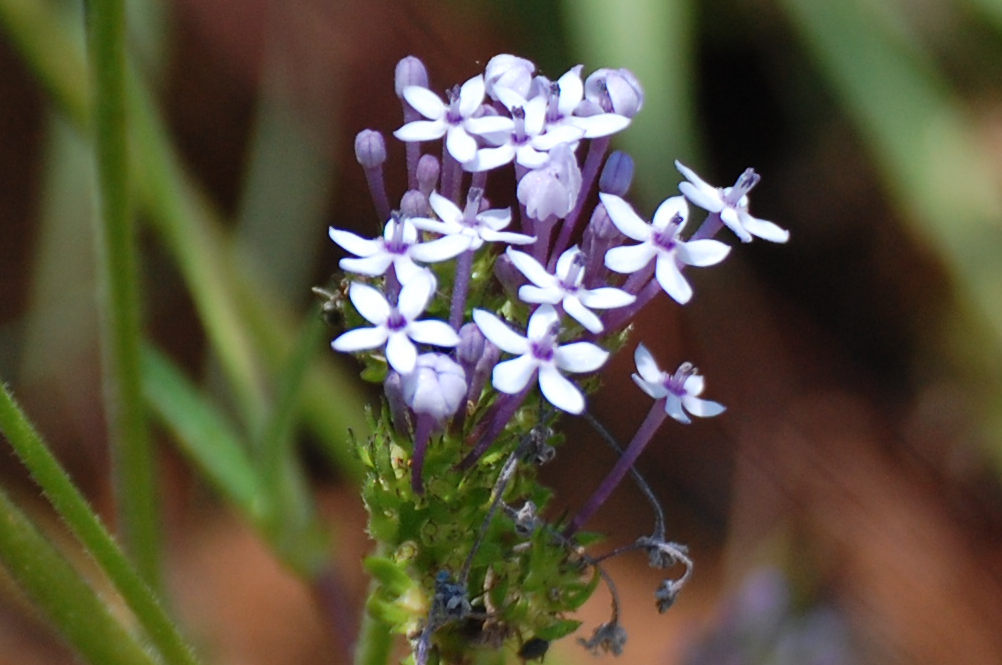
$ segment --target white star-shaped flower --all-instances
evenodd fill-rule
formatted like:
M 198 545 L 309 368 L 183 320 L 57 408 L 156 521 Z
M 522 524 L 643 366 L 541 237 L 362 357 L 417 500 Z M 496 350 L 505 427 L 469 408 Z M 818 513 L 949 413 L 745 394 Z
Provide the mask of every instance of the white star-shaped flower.
M 395 137 L 404 142 L 436 140 L 445 136 L 448 152 L 460 163 L 469 162 L 475 156 L 478 146 L 475 134 L 502 131 L 511 126 L 511 120 L 500 116 L 489 116 L 475 117 L 480 111 L 485 95 L 484 76 L 478 75 L 468 80 L 458 89 L 454 88 L 448 92 L 449 104 L 444 103 L 433 91 L 421 86 L 406 86 L 402 92 L 404 99 L 426 119 L 407 123 L 394 132 Z
M 612 270 L 621 273 L 632 273 L 645 268 L 652 259 L 656 260 L 655 277 L 665 292 L 682 305 L 691 299 L 692 289 L 679 268 L 679 263 L 695 266 L 709 266 L 720 262 L 728 255 L 730 248 L 722 242 L 706 239 L 686 242 L 679 238 L 689 210 L 684 197 L 678 196 L 667 199 L 658 207 L 650 224 L 642 220 L 625 200 L 615 195 L 600 193 L 600 198 L 613 224 L 625 235 L 642 243 L 638 245 L 621 246 L 610 249 L 605 255 L 605 265 Z
M 405 375 L 413 371 L 416 363 L 417 353 L 414 342 L 442 347 L 452 347 L 459 343 L 458 335 L 446 322 L 435 320 L 416 320 L 426 307 L 435 288 L 434 276 L 426 269 L 422 269 L 403 282 L 396 305 L 391 305 L 379 290 L 361 283 L 352 283 L 349 290 L 349 298 L 360 315 L 375 326 L 358 328 L 345 332 L 331 343 L 333 349 L 343 352 L 354 352 L 379 348 L 385 345 L 385 354 L 388 364 L 400 374 Z
M 509 225 L 511 218 L 510 209 L 493 209 L 480 212 L 469 211 L 469 205 L 466 213 L 450 200 L 433 191 L 429 198 L 429 204 L 439 219 L 415 218 L 411 220 L 417 228 L 441 234 L 445 236 L 458 236 L 466 242 L 468 250 L 477 250 L 486 242 L 503 242 L 511 244 L 527 244 L 535 241 L 536 237 L 501 230 Z M 481 196 L 474 195 L 474 206 L 478 206 Z
M 729 228 L 744 242 L 750 242 L 754 236 L 777 243 L 786 243 L 790 233 L 772 222 L 754 217 L 748 211 L 749 203 L 747 193 L 759 180 L 759 176 L 751 169 L 746 170 L 734 187 L 720 188 L 713 187 L 700 178 L 696 173 L 676 160 L 674 165 L 687 180 L 679 185 L 680 191 L 694 204 L 712 213 L 719 213 L 722 222 Z M 741 194 L 733 203 L 735 187 L 742 189 Z
M 551 274 L 534 258 L 528 254 L 508 248 L 507 254 L 515 266 L 533 283 L 521 286 L 518 293 L 519 298 L 526 303 L 545 303 L 553 305 L 561 304 L 565 312 L 592 333 L 599 333 L 604 329 L 600 320 L 591 310 L 623 307 L 635 301 L 635 296 L 617 288 L 607 287 L 592 289 L 582 288 L 585 261 L 583 253 L 576 245 L 561 254 L 556 264 L 555 274 Z
M 386 223 L 382 237 L 367 239 L 345 230 L 330 227 L 329 235 L 333 242 L 360 258 L 342 258 L 338 265 L 346 271 L 369 276 L 383 275 L 392 264 L 399 280 L 405 282 L 424 269 L 414 262 L 433 263 L 450 259 L 465 251 L 467 244 L 462 238 L 448 236 L 424 243 L 418 242 L 418 230 L 410 219 L 401 219 L 395 216 Z
M 562 144 L 574 145 L 584 136 L 584 130 L 564 123 L 549 128 L 546 122 L 548 97 L 541 95 L 526 99 L 511 89 L 499 87 L 494 91 L 512 115 L 510 130 L 497 132 L 481 132 L 482 137 L 496 147 L 477 149 L 476 157 L 463 167 L 467 170 L 477 172 L 497 168 L 514 160 L 520 165 L 530 169 L 538 168 L 547 162 L 547 152 L 556 146 Z
M 661 371 L 653 357 L 642 343 L 635 350 L 635 360 L 638 372 L 632 375 L 633 380 L 643 391 L 656 400 L 665 399 L 664 411 L 676 421 L 686 424 L 691 422 L 689 415 L 706 418 L 718 415 L 725 410 L 724 406 L 714 401 L 702 399 L 698 397 L 704 391 L 704 379 L 693 365 L 687 362 L 680 365 L 674 374 Z
M 536 375 L 543 396 L 556 407 L 570 413 L 578 414 L 584 410 L 584 396 L 576 386 L 562 375 L 560 371 L 577 373 L 594 371 L 604 363 L 608 356 L 608 352 L 589 342 L 578 342 L 562 345 L 557 344 L 559 315 L 551 305 L 543 304 L 530 316 L 525 337 L 516 333 L 496 316 L 484 310 L 474 309 L 473 319 L 486 338 L 502 350 L 518 357 L 497 364 L 492 371 L 492 383 L 498 391 L 508 394 L 518 394 Z

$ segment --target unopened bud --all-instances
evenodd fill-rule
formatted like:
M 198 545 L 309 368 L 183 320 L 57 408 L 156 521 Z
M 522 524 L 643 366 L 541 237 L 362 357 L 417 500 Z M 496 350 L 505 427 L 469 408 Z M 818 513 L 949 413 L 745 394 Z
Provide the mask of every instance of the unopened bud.
M 395 70 L 395 77 L 394 82 L 396 95 L 402 99 L 404 87 L 412 86 L 419 86 L 427 88 L 429 84 L 429 80 L 427 70 L 423 62 L 415 56 L 406 56 L 397 63 Z
M 628 153 L 616 150 L 612 152 L 607 159 L 599 179 L 599 191 L 622 197 L 628 192 L 634 173 L 634 162 Z

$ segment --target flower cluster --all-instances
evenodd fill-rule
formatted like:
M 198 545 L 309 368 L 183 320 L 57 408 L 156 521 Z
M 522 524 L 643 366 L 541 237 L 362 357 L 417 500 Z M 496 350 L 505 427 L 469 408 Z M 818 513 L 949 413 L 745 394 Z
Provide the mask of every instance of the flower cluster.
M 372 568 L 391 566 L 411 577 L 436 608 L 444 579 L 469 612 L 484 614 L 482 643 L 510 638 L 548 641 L 574 629 L 562 616 L 583 599 L 552 592 L 533 597 L 527 575 L 486 555 L 512 549 L 511 538 L 523 538 L 555 560 L 548 586 L 565 591 L 579 585 L 583 563 L 605 576 L 574 542 L 579 529 L 623 478 L 666 417 L 688 424 L 691 416 L 711 417 L 725 410 L 719 403 L 702 399 L 703 378 L 689 362 L 673 373 L 661 371 L 643 344 L 636 347 L 637 386 L 655 400 L 652 411 L 595 494 L 562 529 L 523 516 L 506 502 L 516 494 L 528 506 L 542 506 L 549 495 L 538 487 L 532 467 L 540 448 L 560 441 L 549 427 L 558 412 L 587 416 L 587 394 L 598 386 L 592 376 L 625 341 L 628 323 L 661 291 L 681 305 L 694 297 L 684 270 L 723 262 L 731 247 L 711 237 L 726 225 L 743 243 L 757 238 L 785 243 L 787 231 L 749 214 L 747 194 L 760 177 L 749 168 L 732 187 L 713 188 L 680 162 L 680 194 L 665 199 L 648 222 L 624 199 L 634 170 L 628 155 L 609 151 L 610 136 L 626 128 L 643 105 L 643 89 L 627 70 L 600 69 L 583 79 L 580 64 L 553 81 L 537 73 L 532 62 L 508 54 L 491 58 L 484 71 L 439 96 L 419 59 L 407 57 L 396 68 L 396 87 L 405 121 L 393 134 L 406 145 L 408 187 L 392 207 L 382 172 L 388 149 L 381 133 L 365 129 L 355 144 L 382 227 L 372 239 L 332 227 L 329 238 L 347 254 L 339 263 L 351 308 L 344 304 L 344 321 L 353 326 L 331 342 L 334 350 L 358 354 L 367 366 L 365 376 L 383 383 L 387 406 L 374 421 L 376 434 L 362 453 L 372 476 L 365 496 L 372 518 L 370 529 L 388 555 Z M 402 595 L 398 583 L 383 605 L 395 624 L 411 634 L 422 661 L 435 640 L 446 651 L 450 619 L 440 612 L 409 619 L 389 610 Z M 686 559 L 679 547 L 665 543 L 662 525 L 636 545 L 667 566 Z M 626 638 L 615 617 L 586 645 L 619 650 Z M 456 509 L 453 529 L 478 534 L 463 546 L 442 536 L 448 521 L 436 506 Z M 709 213 L 695 233 L 685 233 L 691 204 Z M 489 176 L 493 192 L 513 191 L 507 207 L 493 207 L 486 194 Z M 584 206 L 597 182 L 599 203 L 588 214 Z M 502 514 L 512 521 L 512 536 L 495 524 Z M 423 151 L 429 142 L 441 141 L 441 153 Z M 673 599 L 680 580 L 665 580 Z M 503 609 L 515 603 L 529 603 L 517 612 Z M 400 523 L 380 519 L 391 512 Z

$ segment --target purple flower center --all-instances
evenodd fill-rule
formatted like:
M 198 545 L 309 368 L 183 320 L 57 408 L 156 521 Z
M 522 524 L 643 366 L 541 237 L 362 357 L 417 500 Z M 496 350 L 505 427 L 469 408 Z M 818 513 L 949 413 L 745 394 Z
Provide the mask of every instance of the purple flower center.
M 555 123 L 562 119 L 563 117 L 559 109 L 560 86 L 557 82 L 551 82 L 547 107 L 547 121 L 551 123 Z
M 552 343 L 550 340 L 538 341 L 531 342 L 531 349 L 533 357 L 541 361 L 547 362 L 552 361 L 554 355 L 554 351 Z
M 384 246 L 387 252 L 392 254 L 401 255 L 405 254 L 409 246 L 403 238 L 404 226 L 403 220 L 398 217 L 394 216 L 390 223 L 393 224 L 393 227 L 390 239 L 384 242 Z
M 448 109 L 445 116 L 446 122 L 451 125 L 457 125 L 462 123 L 463 119 L 460 109 L 460 86 L 454 86 L 447 90 L 446 94 L 449 101 Z
M 392 308 L 389 316 L 386 322 L 387 329 L 394 333 L 405 328 L 408 322 L 405 317 L 400 314 L 396 307 Z
M 692 363 L 686 362 L 681 364 L 674 374 L 668 376 L 664 384 L 665 388 L 678 397 L 684 397 L 687 393 L 684 386 L 686 381 L 692 376 L 699 374 L 697 369 Z

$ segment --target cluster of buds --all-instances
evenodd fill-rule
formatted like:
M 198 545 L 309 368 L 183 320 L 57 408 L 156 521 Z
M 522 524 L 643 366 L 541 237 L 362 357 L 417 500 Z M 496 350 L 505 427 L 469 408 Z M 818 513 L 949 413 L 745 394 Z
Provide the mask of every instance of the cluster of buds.
M 731 248 L 712 237 L 726 225 L 740 240 L 787 241 L 787 231 L 749 214 L 747 194 L 760 177 L 748 168 L 732 187 L 714 188 L 678 161 L 681 194 L 666 199 L 647 222 L 624 198 L 633 175 L 633 162 L 625 153 L 609 152 L 610 136 L 626 128 L 643 105 L 642 87 L 628 70 L 601 69 L 583 79 L 578 65 L 554 81 L 537 74 L 533 62 L 510 55 L 498 55 L 480 73 L 440 97 L 430 87 L 425 66 L 415 57 L 404 58 L 396 68 L 396 91 L 403 104 L 404 123 L 393 135 L 405 144 L 408 184 L 397 205 L 391 205 L 383 174 L 388 149 L 381 133 L 364 129 L 355 145 L 382 229 L 373 239 L 331 227 L 331 240 L 350 255 L 340 259 L 343 320 L 350 328 L 331 342 L 334 350 L 356 354 L 366 365 L 363 377 L 383 384 L 385 403 L 372 417 L 374 436 L 356 446 L 369 472 L 363 491 L 378 552 L 366 564 L 381 585 L 370 601 L 369 610 L 413 639 L 418 663 L 434 651 L 447 660 L 473 643 L 498 645 L 510 639 L 537 646 L 575 630 L 577 623 L 565 617 L 588 597 L 602 578 L 613 594 L 613 616 L 585 645 L 618 652 L 625 638 L 613 584 L 584 546 L 595 539 L 579 530 L 628 472 L 641 484 L 658 514 L 654 534 L 616 551 L 645 550 L 656 567 L 685 566 L 683 576 L 665 580 L 656 595 L 659 610 L 668 608 L 692 567 L 683 547 L 665 541 L 661 510 L 633 464 L 667 416 L 681 423 L 722 413 L 724 406 L 702 398 L 704 379 L 690 362 L 664 372 L 642 344 L 636 347 L 636 385 L 656 401 L 625 450 L 587 413 L 587 395 L 598 387 L 595 374 L 624 343 L 632 320 L 659 292 L 684 305 L 694 294 L 683 270 L 719 264 Z M 620 454 L 619 461 L 579 512 L 560 525 L 539 518 L 550 493 L 536 481 L 534 466 L 549 459 L 562 438 L 550 427 L 561 412 L 585 417 Z M 690 203 L 709 213 L 694 233 L 685 234 Z M 509 207 L 492 207 L 486 192 L 503 196 L 507 189 Z M 586 204 L 596 183 L 599 203 L 586 215 Z M 421 151 L 429 142 L 441 142 L 440 154 Z

